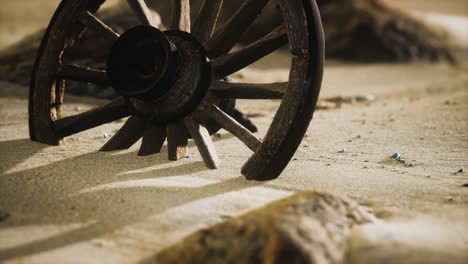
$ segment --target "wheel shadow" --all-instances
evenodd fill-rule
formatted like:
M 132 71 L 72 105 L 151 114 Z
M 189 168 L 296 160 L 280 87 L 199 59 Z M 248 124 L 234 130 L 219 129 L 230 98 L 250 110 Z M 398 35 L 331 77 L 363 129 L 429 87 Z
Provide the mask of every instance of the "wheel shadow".
M 145 157 L 137 157 L 137 152 L 113 153 L 92 152 L 27 170 L 5 173 L 0 176 L 0 208 L 11 215 L 10 219 L 0 223 L 0 230 L 17 229 L 22 226 L 63 225 L 81 223 L 91 223 L 80 228 L 37 240 L 27 241 L 21 244 L 0 250 L 0 262 L 48 251 L 97 238 L 148 218 L 153 215 L 175 207 L 201 199 L 254 186 L 260 184 L 245 180 L 241 177 L 219 182 L 206 181 L 200 185 L 183 184 L 180 186 L 159 184 L 161 180 L 168 181 L 183 182 L 184 177 L 198 178 L 193 175 L 208 170 L 202 162 L 194 162 L 187 159 L 174 163 L 167 160 L 166 149 L 161 154 Z M 24 160 L 46 146 L 24 140 L 20 140 L 2 144 L 10 148 L 20 144 L 29 145 L 30 150 L 22 157 L 13 155 L 9 161 Z
M 48 146 L 39 143 L 33 142 L 28 139 L 19 139 L 15 140 L 4 141 L 0 142 L 0 175 L 29 158 L 35 154 Z

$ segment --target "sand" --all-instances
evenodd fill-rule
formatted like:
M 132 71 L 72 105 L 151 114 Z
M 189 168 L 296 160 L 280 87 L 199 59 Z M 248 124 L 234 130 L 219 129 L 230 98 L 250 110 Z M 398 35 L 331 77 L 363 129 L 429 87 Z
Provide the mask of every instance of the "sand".
M 27 113 L 27 88 L 0 81 L 0 263 L 148 263 L 154 254 L 194 231 L 302 190 L 326 191 L 348 196 L 369 207 L 382 221 L 378 224 L 356 227 L 350 240 L 351 263 L 411 260 L 439 262 L 464 259 L 468 251 L 468 188 L 462 186 L 468 183 L 468 73 L 466 66 L 415 64 L 379 64 L 365 65 L 328 62 L 321 100 L 337 97 L 373 96 L 376 100 L 360 103 L 345 103 L 338 108 L 318 111 L 296 155 L 279 179 L 264 183 L 245 181 L 239 169 L 252 153 L 236 139 L 223 130 L 220 138 L 215 138 L 215 146 L 223 162 L 218 170 L 207 170 L 192 142 L 190 150 L 190 157 L 176 162 L 166 161 L 167 152 L 147 157 L 136 157 L 139 142 L 129 150 L 110 153 L 96 152 L 106 140 L 102 134 L 114 134 L 123 123 L 115 122 L 67 138 L 63 146 L 51 147 L 32 142 L 28 138 Z M 266 82 L 281 81 L 287 79 L 287 62 L 285 53 L 278 53 L 235 75 L 236 80 L 250 82 Z M 264 135 L 279 103 L 275 101 L 239 101 L 239 107 L 251 116 L 260 129 L 259 136 Z M 75 114 L 106 102 L 94 99 L 66 96 L 65 114 Z M 389 158 L 396 152 L 401 153 L 405 163 Z
M 426 234 L 436 225 L 445 247 L 450 247 L 455 234 L 466 250 L 468 243 L 468 229 L 468 189 L 461 186 L 468 182 L 468 165 L 468 74 L 461 69 L 445 65 L 350 65 L 330 63 L 326 69 L 322 98 L 347 95 L 372 95 L 377 98 L 374 102 L 345 104 L 339 109 L 317 112 L 306 137 L 293 160 L 278 180 L 265 183 L 245 181 L 238 171 L 251 153 L 235 138 L 224 132 L 215 144 L 223 163 L 219 170 L 207 170 L 192 143 L 190 158 L 175 162 L 167 162 L 165 148 L 162 154 L 143 158 L 136 155 L 138 144 L 127 151 L 108 153 L 95 152 L 105 142 L 102 133 L 114 134 L 122 122 L 105 125 L 68 138 L 60 147 L 50 147 L 28 141 L 27 102 L 22 88 L 1 83 L 3 95 L 16 91 L 17 97 L 0 97 L 0 187 L 0 210 L 11 216 L 0 224 L 0 261 L 11 263 L 134 263 L 151 255 L 193 231 L 301 190 L 313 189 L 346 195 L 371 208 L 390 225 L 397 223 L 411 224 L 422 222 Z M 241 101 L 239 107 L 252 115 L 262 135 L 267 129 L 277 102 L 267 101 L 262 105 L 251 101 Z M 261 65 L 241 72 L 236 78 L 248 81 L 286 77 L 287 69 L 279 68 L 272 72 L 263 70 Z M 69 115 L 89 108 L 100 102 L 91 99 L 85 104 L 77 98 L 70 98 L 65 109 Z M 407 165 L 389 158 L 395 152 L 402 153 Z M 402 228 L 406 234 L 414 229 Z M 464 173 L 454 174 L 464 168 Z

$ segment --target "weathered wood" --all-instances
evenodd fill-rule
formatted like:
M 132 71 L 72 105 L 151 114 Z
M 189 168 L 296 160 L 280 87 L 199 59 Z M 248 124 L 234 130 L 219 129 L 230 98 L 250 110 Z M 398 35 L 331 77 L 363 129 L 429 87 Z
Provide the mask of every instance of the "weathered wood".
M 93 14 L 89 11 L 85 11 L 78 18 L 81 23 L 87 27 L 97 31 L 98 32 L 103 36 L 115 41 L 119 36 L 119 34 L 115 32 L 115 31 L 104 23 Z
M 280 26 L 269 34 L 255 42 L 240 50 L 220 57 L 214 60 L 212 63 L 213 70 L 217 79 L 220 79 L 230 75 L 246 67 L 271 53 L 288 43 L 288 38 L 286 33 L 286 29 L 284 26 Z
M 162 147 L 165 141 L 166 137 L 166 127 L 162 125 L 159 125 L 148 123 L 145 128 L 143 136 L 142 143 L 140 147 L 138 155 L 141 156 L 146 156 L 155 154 L 160 153 Z
M 93 69 L 74 65 L 61 64 L 57 71 L 57 77 L 62 78 L 68 80 L 91 83 L 98 85 L 102 85 L 105 86 L 110 84 L 107 76 L 106 71 Z
M 55 93 L 54 84 L 57 78 L 56 73 L 62 52 L 66 48 L 72 45 L 84 29 L 84 26 L 74 20 L 86 9 L 93 13 L 97 11 L 104 0 L 97 0 L 92 2 L 84 1 L 62 1 L 56 11 L 45 33 L 39 49 L 37 55 L 33 70 L 29 98 L 29 130 L 31 140 L 37 141 L 45 144 L 58 145 L 61 138 L 54 133 L 54 121 L 56 117 L 56 108 L 50 106 L 55 104 Z
M 261 140 L 231 117 L 225 113 L 215 105 L 210 104 L 206 104 L 206 108 L 205 113 L 223 128 L 235 136 L 244 143 L 247 147 L 253 151 L 257 151 L 262 144 Z
M 239 40 L 243 34 L 261 12 L 268 2 L 270 0 L 245 0 L 245 1 L 239 10 L 234 14 L 230 20 L 214 33 L 207 45 L 207 52 L 210 58 L 216 58 L 229 52 Z
M 184 122 L 187 129 L 195 143 L 201 155 L 206 166 L 210 169 L 218 169 L 220 161 L 210 135 L 207 129 L 203 126 L 195 122 L 192 117 L 189 116 L 185 118 Z
M 233 83 L 218 81 L 214 81 L 210 87 L 210 92 L 211 92 L 218 97 L 223 98 L 250 99 L 281 99 L 286 91 L 288 87 L 288 82 L 274 83 L 265 84 L 245 83 Z
M 269 129 L 262 145 L 243 167 L 242 172 L 248 179 L 263 180 L 269 180 L 277 178 L 287 165 L 302 141 L 313 115 L 320 91 L 323 74 L 324 54 L 324 38 L 318 8 L 315 1 L 301 1 L 279 0 L 287 28 L 289 41 L 293 56 L 292 64 L 287 91 Z
M 179 123 L 167 124 L 167 138 L 168 156 L 169 160 L 175 161 L 188 156 L 188 133 L 186 128 L 182 122 L 177 122 Z
M 119 98 L 110 103 L 83 113 L 72 116 L 69 116 L 55 121 L 55 131 L 56 135 L 62 138 L 71 135 L 108 123 L 112 122 L 130 115 L 132 110 L 126 99 L 120 96 Z
M 138 18 L 143 24 L 151 26 L 157 26 L 155 23 L 153 16 L 145 1 L 146 0 L 127 0 L 128 3 Z
M 204 45 L 206 44 L 212 35 L 215 29 L 220 12 L 223 4 L 223 0 L 204 0 L 197 17 L 193 25 L 192 29 L 192 33 L 198 40 L 198 41 Z
M 57 79 L 55 83 L 55 102 L 56 118 L 59 119 L 63 117 L 62 111 L 62 107 L 64 102 L 65 84 L 65 80 L 61 79 Z
M 121 129 L 109 140 L 106 143 L 100 150 L 104 152 L 109 151 L 121 150 L 128 149 L 138 141 L 143 135 L 146 123 L 146 122 L 139 117 L 135 116 L 131 116 L 127 121 Z
M 172 2 L 172 17 L 171 24 L 170 28 L 187 32 L 190 32 L 191 27 L 190 12 L 190 4 L 189 0 L 171 0 Z

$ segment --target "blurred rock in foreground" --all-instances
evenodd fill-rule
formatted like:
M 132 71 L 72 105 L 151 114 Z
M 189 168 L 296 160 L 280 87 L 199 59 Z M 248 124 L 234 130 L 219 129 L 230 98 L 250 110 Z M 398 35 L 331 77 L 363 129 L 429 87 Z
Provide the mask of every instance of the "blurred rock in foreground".
M 159 253 L 154 259 L 159 263 L 342 263 L 345 254 L 348 237 L 351 232 L 351 226 L 373 221 L 373 216 L 353 201 L 330 194 L 310 191 L 297 194 L 241 216 L 231 219 L 207 229 L 198 231 L 177 244 Z

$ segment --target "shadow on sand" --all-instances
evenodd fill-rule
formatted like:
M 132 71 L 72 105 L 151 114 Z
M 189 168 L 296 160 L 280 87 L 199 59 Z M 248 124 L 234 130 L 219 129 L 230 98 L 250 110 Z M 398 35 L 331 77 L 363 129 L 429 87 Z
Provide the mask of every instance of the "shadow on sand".
M 186 160 L 170 165 L 167 159 L 167 151 L 164 147 L 162 154 L 139 158 L 135 152 L 115 153 L 94 152 L 51 163 L 46 165 L 16 172 L 0 174 L 0 209 L 7 211 L 12 216 L 7 221 L 0 223 L 0 231 L 30 225 L 63 225 L 79 223 L 92 223 L 77 229 L 68 231 L 42 239 L 30 241 L 0 250 L 0 262 L 52 250 L 96 238 L 143 220 L 153 215 L 184 204 L 220 194 L 252 187 L 260 183 L 248 181 L 240 177 L 219 182 L 207 181 L 200 185 L 190 186 L 160 186 L 146 183 L 160 179 L 170 180 L 177 176 L 189 176 L 207 170 L 202 162 L 190 162 Z M 9 155 L 2 154 L 2 173 L 47 146 L 24 140 L 0 142 L 2 152 L 8 149 Z M 116 183 L 124 183 L 117 188 L 105 188 Z M 136 182 L 140 184 L 125 186 L 126 182 Z M 14 150 L 21 147 L 21 151 Z

